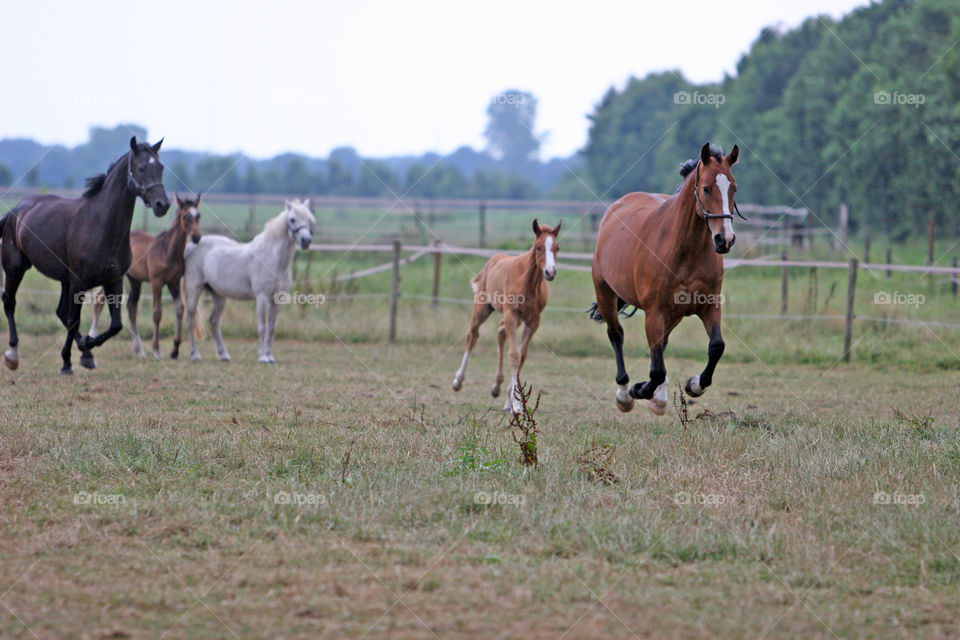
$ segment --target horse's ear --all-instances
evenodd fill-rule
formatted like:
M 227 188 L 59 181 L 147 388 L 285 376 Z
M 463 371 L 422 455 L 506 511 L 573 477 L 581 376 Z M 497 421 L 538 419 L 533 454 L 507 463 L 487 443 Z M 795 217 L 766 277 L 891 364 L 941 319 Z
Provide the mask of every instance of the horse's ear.
M 705 165 L 709 164 L 711 157 L 711 153 L 710 142 L 706 142 L 703 146 L 701 150 L 700 158 L 701 162 Z
M 164 140 L 164 138 L 160 138 L 162 139 L 156 143 L 156 144 L 152 146 L 152 150 L 155 154 L 159 153 L 162 144 Z
M 561 229 L 562 224 L 562 220 L 558 222 L 558 223 L 554 229 L 554 236 L 558 236 Z
M 138 145 L 136 140 L 136 136 L 135 135 L 131 137 L 130 142 L 130 148 L 132 152 L 136 153 L 138 150 Z
M 179 193 L 175 193 L 175 200 L 178 207 L 179 208 L 183 208 L 183 203 Z
M 311 205 L 310 204 L 310 200 L 309 198 L 305 198 L 303 201 L 303 206 L 307 209 L 309 210 Z
M 201 200 L 202 194 L 202 192 L 198 192 L 196 195 L 195 199 L 196 205 L 199 205 Z
M 738 145 L 734 145 L 733 149 L 730 152 L 727 157 L 727 161 L 730 166 L 732 166 L 737 163 L 739 155 L 739 150 Z
M 538 221 L 536 218 L 533 220 L 532 227 L 533 231 L 538 238 L 541 234 L 541 229 L 538 223 Z

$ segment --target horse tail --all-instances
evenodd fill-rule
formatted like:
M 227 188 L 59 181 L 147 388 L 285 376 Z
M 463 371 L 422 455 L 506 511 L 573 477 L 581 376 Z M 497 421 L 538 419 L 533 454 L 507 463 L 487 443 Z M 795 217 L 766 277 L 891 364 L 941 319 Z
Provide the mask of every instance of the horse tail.
M 483 285 L 486 277 L 487 265 L 485 265 L 480 272 L 473 277 L 470 282 L 472 290 L 474 294 L 478 293 L 478 292 Z
M 599 303 L 595 302 L 585 311 L 590 319 L 596 322 L 601 323 L 605 321 L 599 311 L 598 304 Z
M 2 238 L 3 232 L 3 230 L 9 217 L 10 217 L 11 212 L 7 212 L 1 219 L 0 217 L 0 238 Z
M 623 299 L 617 298 L 617 310 L 620 316 L 624 318 L 630 318 L 636 314 L 639 309 L 637 306 L 628 305 Z M 604 322 L 604 319 L 599 311 L 598 303 L 594 302 L 586 311 L 590 319 L 596 322 L 600 323 Z M 632 306 L 632 308 L 629 312 L 625 309 Z

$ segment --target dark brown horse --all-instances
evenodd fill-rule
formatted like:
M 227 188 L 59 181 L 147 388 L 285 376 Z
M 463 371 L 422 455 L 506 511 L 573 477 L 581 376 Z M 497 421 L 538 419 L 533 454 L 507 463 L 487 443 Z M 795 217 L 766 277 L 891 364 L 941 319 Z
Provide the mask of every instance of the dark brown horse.
M 141 230 L 133 230 L 130 234 L 132 261 L 130 268 L 126 275 L 129 285 L 127 308 L 135 353 L 140 357 L 145 356 L 137 325 L 137 311 L 143 282 L 150 282 L 153 299 L 153 330 L 152 351 L 155 357 L 159 358 L 159 329 L 162 316 L 162 288 L 167 287 L 175 303 L 176 327 L 171 358 L 177 358 L 181 341 L 184 306 L 180 293 L 181 279 L 184 273 L 184 251 L 188 238 L 195 243 L 200 240 L 199 221 L 200 193 L 193 199 L 181 198 L 178 193 L 175 197 L 178 211 L 170 229 L 154 235 Z M 89 333 L 91 338 L 97 335 L 99 317 L 105 302 L 105 297 L 101 291 L 95 302 L 93 320 Z
M 474 307 L 466 340 L 466 348 L 461 365 L 455 375 L 452 387 L 457 392 L 462 386 L 468 361 L 479 335 L 479 328 L 495 310 L 504 314 L 497 333 L 498 345 L 498 371 L 491 393 L 493 397 L 498 397 L 503 379 L 504 345 L 509 341 L 509 358 L 512 374 L 504 410 L 518 413 L 523 410 L 516 390 L 519 384 L 519 372 L 525 361 L 530 342 L 540 323 L 540 317 L 548 301 L 548 281 L 552 281 L 556 274 L 556 257 L 559 247 L 557 240 L 562 222 L 554 228 L 545 225 L 541 226 L 535 218 L 532 224 L 535 240 L 530 250 L 518 256 L 499 254 L 492 256 L 480 272 L 471 281 L 474 297 Z M 517 334 L 522 324 L 523 330 L 518 340 Z
M 702 373 L 687 380 L 685 390 L 692 396 L 700 396 L 711 383 L 714 370 L 724 350 L 721 328 L 721 292 L 724 269 L 722 254 L 726 254 L 736 241 L 731 222 L 736 207 L 734 197 L 737 186 L 731 170 L 740 155 L 736 145 L 728 155 L 708 143 L 703 146 L 699 160 L 688 160 L 680 169 L 685 181 L 673 196 L 636 192 L 624 196 L 610 206 L 601 222 L 592 269 L 597 301 L 591 310 L 592 319 L 606 322 L 608 336 L 616 356 L 617 407 L 623 412 L 631 411 L 635 399 L 647 399 L 650 409 L 659 415 L 665 412 L 668 383 L 663 357 L 670 333 L 685 316 L 698 315 L 709 337 L 708 362 Z M 627 305 L 644 310 L 646 335 L 651 354 L 650 379 L 629 389 L 623 354 L 624 332 L 617 314 Z
M 134 136 L 130 141 L 130 150 L 111 165 L 106 173 L 88 180 L 86 192 L 78 199 L 68 199 L 50 195 L 35 195 L 26 197 L 0 220 L 0 252 L 6 280 L 2 298 L 10 333 L 10 349 L 4 354 L 4 362 L 12 370 L 19 365 L 18 340 L 15 321 L 16 294 L 25 272 L 32 266 L 48 277 L 61 282 L 61 294 L 56 314 L 67 329 L 67 337 L 61 353 L 63 361 L 61 373 L 72 374 L 71 349 L 74 339 L 81 352 L 81 366 L 94 369 L 96 364 L 91 351 L 121 330 L 120 303 L 122 295 L 122 278 L 131 265 L 130 228 L 137 196 L 160 217 L 169 209 L 169 202 L 162 183 L 163 168 L 158 155 L 163 140 L 154 145 L 138 144 Z M 111 324 L 108 331 L 94 338 L 79 334 L 80 317 L 85 292 L 99 286 L 103 286 L 110 308 Z

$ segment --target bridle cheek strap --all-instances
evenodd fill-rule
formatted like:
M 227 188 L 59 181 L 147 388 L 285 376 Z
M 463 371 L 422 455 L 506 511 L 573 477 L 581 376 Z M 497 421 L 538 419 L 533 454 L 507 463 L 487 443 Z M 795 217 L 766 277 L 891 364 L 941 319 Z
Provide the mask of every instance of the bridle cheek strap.
M 723 213 L 719 214 L 715 214 L 707 212 L 699 196 L 699 188 L 700 180 L 699 176 L 700 172 L 699 170 L 701 162 L 698 162 L 696 171 L 695 190 L 695 198 L 702 215 L 705 220 L 718 219 L 732 219 L 734 214 L 727 214 Z M 742 219 L 746 221 L 747 220 L 740 212 L 736 202 L 734 202 L 734 209 L 737 215 Z

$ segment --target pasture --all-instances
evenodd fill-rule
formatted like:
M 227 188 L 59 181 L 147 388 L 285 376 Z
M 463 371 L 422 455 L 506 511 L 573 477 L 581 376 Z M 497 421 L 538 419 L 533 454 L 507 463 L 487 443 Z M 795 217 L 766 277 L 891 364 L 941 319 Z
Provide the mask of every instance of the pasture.
M 581 313 L 592 299 L 589 274 L 560 271 L 522 377 L 542 393 L 538 468 L 523 467 L 499 401 L 489 397 L 496 356 L 493 319 L 484 327 L 462 391 L 454 395 L 449 386 L 461 356 L 469 306 L 428 302 L 432 260 L 403 267 L 397 344 L 386 343 L 389 272 L 341 284 L 332 276 L 377 264 L 387 255 L 314 255 L 307 279 L 301 251 L 294 291 L 325 294 L 324 304 L 292 306 L 281 311 L 273 367 L 256 363 L 256 321 L 252 304 L 229 301 L 223 323 L 232 363 L 217 362 L 212 340 L 201 341 L 202 362 L 137 359 L 126 331 L 97 351 L 99 369 L 64 379 L 57 373 L 62 332 L 53 314 L 55 285 L 33 272 L 25 279 L 20 304 L 21 368 L 0 380 L 0 637 L 423 637 L 940 637 L 960 635 L 955 609 L 960 591 L 960 495 L 960 414 L 956 400 L 960 330 L 936 326 L 917 327 L 863 318 L 856 323 L 852 364 L 840 364 L 843 319 L 795 321 L 756 318 L 779 313 L 779 269 L 731 269 L 724 284 L 726 352 L 711 388 L 681 419 L 673 406 L 659 419 L 640 407 L 625 415 L 614 408 L 614 362 L 604 330 Z M 865 317 L 931 321 L 956 319 L 956 302 L 942 279 L 861 274 L 856 313 Z M 846 273 L 792 271 L 791 311 L 834 316 L 843 312 Z M 697 320 L 688 318 L 673 335 L 665 358 L 673 389 L 706 362 L 706 337 Z M 483 261 L 449 255 L 444 259 L 441 298 L 469 299 L 468 280 Z M 642 380 L 649 364 L 640 317 L 625 321 L 627 366 L 634 380 Z M 876 291 L 924 293 L 920 305 L 876 305 Z M 609 460 L 580 456 L 594 445 L 612 448 Z M 169 353 L 172 314 L 166 313 L 160 351 Z

